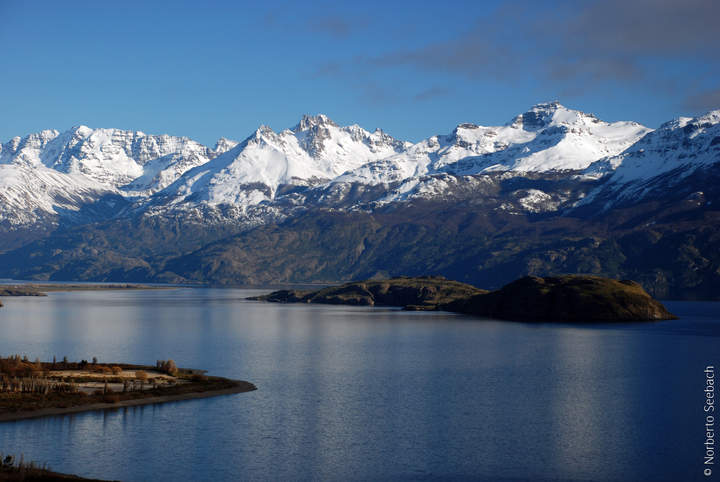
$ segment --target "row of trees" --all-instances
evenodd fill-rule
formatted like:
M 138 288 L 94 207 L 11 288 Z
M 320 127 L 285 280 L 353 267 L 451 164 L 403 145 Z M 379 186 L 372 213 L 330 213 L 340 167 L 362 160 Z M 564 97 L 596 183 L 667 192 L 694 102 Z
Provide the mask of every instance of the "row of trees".
M 20 355 L 13 355 L 6 358 L 0 357 L 0 375 L 15 377 L 21 376 L 28 377 L 42 371 L 43 369 L 41 362 L 37 358 L 34 362 L 30 362 L 26 356 L 21 358 Z
M 0 378 L 0 392 L 9 393 L 22 393 L 47 394 L 51 392 L 60 393 L 73 393 L 78 391 L 77 384 L 51 380 L 46 378 L 30 377 L 10 377 L 3 374 Z

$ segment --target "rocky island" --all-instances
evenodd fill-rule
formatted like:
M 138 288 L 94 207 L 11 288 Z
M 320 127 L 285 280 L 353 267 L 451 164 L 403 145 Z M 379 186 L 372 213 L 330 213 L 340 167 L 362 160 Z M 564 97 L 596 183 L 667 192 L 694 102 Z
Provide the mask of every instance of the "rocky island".
M 287 303 L 312 303 L 372 306 L 400 306 L 410 309 L 435 310 L 440 306 L 459 300 L 482 294 L 487 292 L 471 285 L 447 279 L 443 277 L 424 276 L 422 277 L 400 277 L 384 280 L 370 280 L 348 283 L 338 286 L 328 287 L 318 290 L 279 290 L 266 295 L 247 298 L 252 300 Z
M 483 290 L 473 286 L 439 277 L 401 277 L 384 280 L 371 280 L 348 283 L 315 291 L 282 290 L 248 299 L 271 302 L 398 306 L 411 310 L 442 310 L 504 320 L 568 322 L 641 321 L 665 320 L 677 318 L 659 302 L 646 293 L 640 284 L 629 280 L 619 280 L 587 275 L 567 275 L 543 278 L 531 276 L 523 277 L 495 291 Z

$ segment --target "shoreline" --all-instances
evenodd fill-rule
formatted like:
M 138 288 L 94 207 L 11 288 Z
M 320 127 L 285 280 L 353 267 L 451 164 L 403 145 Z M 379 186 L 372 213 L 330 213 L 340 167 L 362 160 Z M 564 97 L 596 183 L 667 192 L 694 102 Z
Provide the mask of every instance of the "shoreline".
M 216 390 L 210 390 L 202 392 L 192 392 L 181 394 L 141 398 L 119 401 L 114 403 L 108 402 L 61 408 L 63 407 L 47 408 L 23 412 L 13 412 L 0 414 L 0 423 L 17 421 L 28 419 L 71 414 L 92 411 L 97 411 L 170 402 L 205 398 L 249 392 L 258 389 L 255 385 L 249 382 L 241 381 L 234 381 L 238 383 L 238 386 Z
M 9 284 L 0 284 L 0 289 L 19 290 L 25 289 L 43 293 L 48 292 L 71 291 L 100 291 L 123 290 L 160 290 L 175 289 L 185 287 L 180 285 L 153 285 L 126 283 L 89 284 L 79 283 L 66 283 L 34 282 L 22 282 Z M 14 295 L 5 295 L 9 297 Z

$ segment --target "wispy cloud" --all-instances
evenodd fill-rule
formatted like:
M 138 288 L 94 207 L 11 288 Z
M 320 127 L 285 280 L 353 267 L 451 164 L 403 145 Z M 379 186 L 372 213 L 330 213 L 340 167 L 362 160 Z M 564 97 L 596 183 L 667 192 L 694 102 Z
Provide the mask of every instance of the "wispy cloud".
M 450 88 L 439 86 L 435 86 L 419 92 L 413 96 L 413 100 L 418 101 L 425 101 L 432 100 L 436 98 L 446 96 L 452 92 Z
M 361 19 L 351 19 L 338 15 L 327 15 L 327 16 L 311 19 L 308 23 L 308 27 L 311 31 L 325 34 L 337 38 L 344 38 L 349 36 L 364 26 L 366 22 Z
M 397 103 L 403 100 L 403 96 L 396 90 L 385 86 L 373 81 L 362 81 L 354 84 L 360 93 L 360 98 L 369 103 L 375 105 L 384 105 Z
M 442 42 L 428 44 L 419 48 L 396 51 L 367 59 L 368 65 L 380 68 L 387 68 L 407 66 L 435 73 L 439 72 L 458 75 L 471 78 L 491 76 L 504 78 L 517 68 L 519 58 L 517 54 L 509 44 L 505 44 L 498 39 L 502 33 L 494 26 L 488 25 L 483 21 L 478 21 L 470 30 L 463 33 L 454 39 Z
M 685 107 L 694 112 L 704 112 L 709 110 L 720 109 L 720 88 L 709 90 L 689 95 L 685 102 Z
M 546 65 L 546 71 L 550 79 L 557 80 L 562 78 L 592 82 L 608 81 L 665 83 L 668 79 L 657 79 L 658 63 L 666 62 L 696 60 L 720 65 L 720 57 L 715 45 L 720 34 L 720 2 L 708 0 L 604 0 L 587 3 L 564 18 L 547 18 L 533 26 L 533 30 L 548 40 L 540 45 L 552 52 Z
M 644 89 L 675 100 L 678 106 L 698 111 L 719 106 L 718 91 L 710 88 L 720 72 L 720 50 L 717 45 L 720 34 L 720 0 L 595 0 L 582 2 L 559 0 L 553 9 L 525 0 L 506 3 L 442 40 L 415 44 L 403 42 L 404 46 L 358 56 L 321 63 L 315 69 L 313 76 L 338 79 L 356 90 L 361 98 L 371 103 L 394 102 L 423 102 L 447 96 L 455 82 L 493 81 L 527 87 L 528 81 L 542 91 L 551 91 L 564 97 L 582 96 L 596 89 Z M 333 15 L 312 20 L 307 28 L 339 39 L 353 34 L 363 23 Z M 408 92 L 392 80 L 398 78 L 394 74 L 409 69 L 423 74 L 416 77 L 416 93 Z M 424 78 L 428 84 L 417 86 Z M 681 65 L 691 66 L 687 71 Z
M 316 67 L 312 74 L 312 77 L 337 77 L 343 75 L 345 71 L 343 64 L 337 61 L 328 61 L 320 64 Z
M 720 50 L 716 47 L 720 34 L 720 2 L 716 0 L 604 0 L 588 2 L 565 2 L 559 9 L 538 11 L 537 5 L 527 2 L 515 2 L 477 20 L 472 27 L 450 39 L 407 49 L 392 51 L 363 59 L 365 68 L 378 70 L 408 68 L 435 74 L 439 73 L 473 79 L 493 79 L 511 82 L 519 78 L 535 78 L 538 82 L 556 85 L 559 90 L 578 92 L 605 83 L 643 85 L 661 90 L 676 84 L 673 69 L 663 68 L 662 62 L 701 62 L 713 69 L 720 69 Z M 420 101 L 425 96 L 418 94 Z

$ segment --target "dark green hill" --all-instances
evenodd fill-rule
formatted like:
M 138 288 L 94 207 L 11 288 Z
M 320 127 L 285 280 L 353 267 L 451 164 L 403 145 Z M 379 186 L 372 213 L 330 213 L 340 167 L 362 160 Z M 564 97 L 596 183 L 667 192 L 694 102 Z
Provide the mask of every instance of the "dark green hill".
M 441 309 L 492 318 L 523 321 L 593 322 L 612 321 L 647 321 L 672 319 L 676 318 L 659 302 L 650 297 L 638 283 L 628 280 L 617 280 L 593 276 L 566 276 L 540 278 L 528 276 L 515 281 L 496 291 L 455 301 L 439 307 Z

